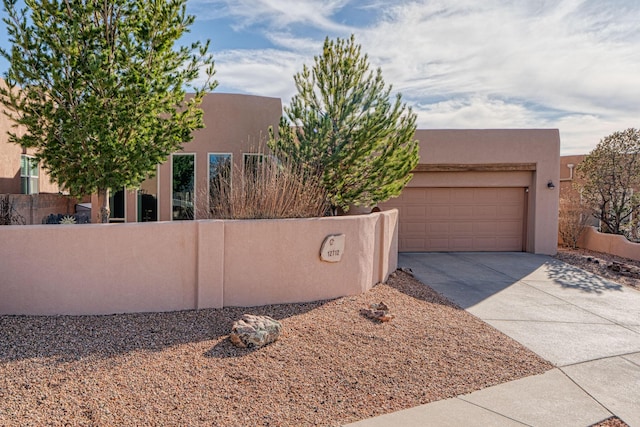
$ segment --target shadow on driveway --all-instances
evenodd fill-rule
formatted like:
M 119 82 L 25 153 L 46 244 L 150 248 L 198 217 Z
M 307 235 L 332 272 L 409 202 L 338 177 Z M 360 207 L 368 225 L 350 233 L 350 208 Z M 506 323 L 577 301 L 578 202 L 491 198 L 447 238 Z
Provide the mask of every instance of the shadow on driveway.
M 471 307 L 523 280 L 530 281 L 543 281 L 568 289 L 576 289 L 593 294 L 621 290 L 621 286 L 545 255 L 515 252 L 495 253 L 403 253 L 399 254 L 399 266 L 411 269 L 415 277 L 464 309 Z
M 564 288 L 575 289 L 579 290 L 583 292 L 600 294 L 609 291 L 622 291 L 622 285 L 607 280 L 601 277 L 585 271 L 576 267 L 557 261 L 553 261 L 546 264 L 549 279 L 558 284 Z

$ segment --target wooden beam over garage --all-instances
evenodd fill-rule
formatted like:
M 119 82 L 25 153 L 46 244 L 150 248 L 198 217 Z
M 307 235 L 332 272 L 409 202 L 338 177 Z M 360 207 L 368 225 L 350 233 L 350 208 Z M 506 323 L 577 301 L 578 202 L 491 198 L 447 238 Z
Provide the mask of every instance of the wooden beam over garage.
M 536 171 L 536 163 L 501 163 L 499 164 L 421 164 L 417 165 L 412 172 L 499 172 L 522 171 Z

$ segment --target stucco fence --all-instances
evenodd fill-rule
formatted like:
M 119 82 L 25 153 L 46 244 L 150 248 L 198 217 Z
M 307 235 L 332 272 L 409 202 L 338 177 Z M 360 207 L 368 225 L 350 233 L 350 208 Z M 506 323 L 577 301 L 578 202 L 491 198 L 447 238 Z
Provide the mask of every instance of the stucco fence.
M 387 278 L 397 265 L 397 210 L 391 210 L 365 215 L 322 218 L 271 220 L 210 220 L 150 223 L 18 226 L 0 226 L 0 314 L 71 315 L 166 311 L 315 301 L 362 293 Z M 345 235 L 345 246 L 340 262 L 321 261 L 320 250 L 327 235 Z
M 582 234 L 578 242 L 579 247 L 599 252 L 606 253 L 634 260 L 640 261 L 640 244 L 631 242 L 623 236 L 619 235 L 603 233 L 599 232 L 595 227 L 588 226 Z
M 42 193 L 29 195 L 21 194 L 0 194 L 0 197 L 8 197 L 17 213 L 25 219 L 26 224 L 41 224 L 48 215 L 53 214 L 74 214 L 75 206 L 78 201 L 68 196 L 56 194 L 50 194 Z

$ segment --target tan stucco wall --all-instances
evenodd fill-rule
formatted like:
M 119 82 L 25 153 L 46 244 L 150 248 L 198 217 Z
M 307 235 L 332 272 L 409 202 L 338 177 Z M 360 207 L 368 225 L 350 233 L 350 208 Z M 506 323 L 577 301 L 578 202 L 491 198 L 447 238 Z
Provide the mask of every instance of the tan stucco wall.
M 578 242 L 578 247 L 598 252 L 611 254 L 630 259 L 640 261 L 640 244 L 631 242 L 624 237 L 620 235 L 601 233 L 594 227 L 589 226 L 585 229 Z
M 147 312 L 312 301 L 362 293 L 386 278 L 396 268 L 397 210 L 360 216 L 285 220 L 225 221 L 209 220 L 153 223 L 21 226 L 0 226 L 0 278 L 0 314 L 50 315 L 55 314 L 102 314 L 128 312 Z M 345 254 L 339 263 L 328 263 L 320 260 L 319 251 L 324 238 L 332 234 L 346 234 Z
M 420 143 L 420 165 L 453 165 L 458 166 L 535 164 L 535 170 L 475 171 L 440 171 L 416 172 L 408 187 L 529 187 L 529 193 L 527 223 L 527 252 L 555 255 L 557 248 L 559 172 L 560 158 L 559 154 L 560 146 L 559 132 L 555 129 L 490 129 L 488 130 L 416 130 L 416 138 Z M 546 187 L 549 181 L 554 182 L 555 188 L 551 190 Z

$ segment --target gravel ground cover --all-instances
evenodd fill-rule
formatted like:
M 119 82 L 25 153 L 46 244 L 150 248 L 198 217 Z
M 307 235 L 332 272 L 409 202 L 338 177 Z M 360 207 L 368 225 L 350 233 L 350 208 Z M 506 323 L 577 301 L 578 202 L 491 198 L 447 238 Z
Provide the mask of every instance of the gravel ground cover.
M 552 365 L 451 303 L 403 272 L 398 272 L 385 284 L 380 284 L 363 295 L 313 303 L 146 314 L 99 316 L 0 316 L 0 426 L 75 425 L 79 426 L 128 425 L 305 426 L 334 426 L 446 398 L 547 371 Z M 284 329 L 279 341 L 257 350 L 235 348 L 227 338 L 232 324 L 245 313 L 265 314 L 280 320 Z M 382 324 L 362 315 L 361 310 L 383 301 L 395 318 Z
M 566 263 L 574 265 L 592 273 L 596 274 L 615 282 L 635 289 L 640 291 L 640 261 L 632 260 L 605 253 L 596 252 L 584 249 L 559 248 L 556 258 Z M 614 263 L 623 266 L 623 268 L 614 268 Z
M 597 424 L 595 424 L 589 427 L 630 427 L 624 422 L 616 417 L 611 417 Z

